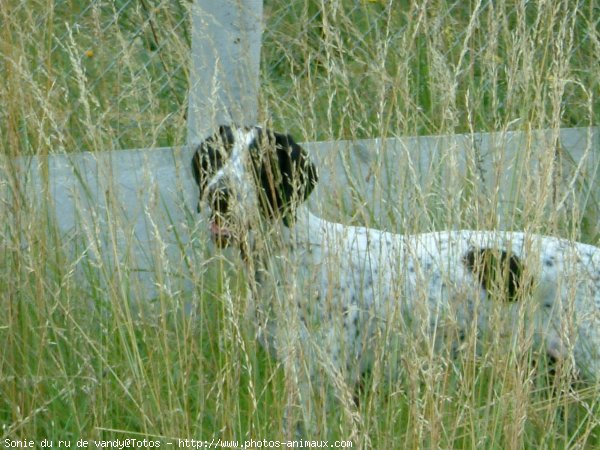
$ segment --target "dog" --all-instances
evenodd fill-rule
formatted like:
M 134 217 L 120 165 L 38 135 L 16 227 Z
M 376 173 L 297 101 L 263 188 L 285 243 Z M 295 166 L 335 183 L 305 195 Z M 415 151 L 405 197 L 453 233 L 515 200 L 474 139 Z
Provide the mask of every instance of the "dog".
M 580 376 L 595 381 L 600 378 L 600 248 L 549 236 L 517 232 L 489 231 L 445 231 L 411 235 L 401 235 L 360 226 L 348 226 L 322 219 L 310 211 L 306 202 L 318 181 L 318 173 L 308 154 L 291 136 L 258 127 L 220 126 L 217 132 L 199 145 L 192 159 L 193 176 L 199 188 L 198 210 L 207 214 L 210 234 L 217 246 L 238 248 L 245 268 L 251 300 L 249 310 L 261 343 L 283 363 L 285 374 L 297 384 L 305 419 L 310 413 L 310 391 L 320 374 L 335 386 L 349 386 L 358 391 L 364 376 L 382 363 L 392 375 L 401 372 L 406 361 L 418 354 L 452 355 L 469 345 L 469 336 L 475 336 L 476 348 L 489 336 L 500 336 L 513 351 L 524 342 L 550 360 L 564 363 Z

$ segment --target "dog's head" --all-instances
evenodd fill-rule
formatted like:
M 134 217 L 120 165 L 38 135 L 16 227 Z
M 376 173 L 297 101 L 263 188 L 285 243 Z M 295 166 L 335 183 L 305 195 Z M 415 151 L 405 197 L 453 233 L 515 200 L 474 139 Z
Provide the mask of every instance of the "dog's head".
M 211 233 L 218 244 L 225 245 L 233 238 L 248 230 L 256 220 L 282 221 L 284 225 L 289 227 L 294 223 L 297 206 L 309 196 L 317 181 L 317 172 L 304 149 L 295 142 L 291 136 L 256 127 L 240 127 L 220 126 L 218 132 L 201 143 L 194 154 L 192 162 L 193 175 L 199 187 L 198 212 L 204 203 L 209 207 Z

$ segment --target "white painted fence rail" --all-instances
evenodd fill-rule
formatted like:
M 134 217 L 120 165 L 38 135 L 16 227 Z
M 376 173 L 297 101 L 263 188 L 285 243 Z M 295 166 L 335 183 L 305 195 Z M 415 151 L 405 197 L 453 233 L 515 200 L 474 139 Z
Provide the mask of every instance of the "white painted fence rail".
M 18 180 L 19 192 L 15 192 L 15 183 L 4 181 L 2 187 L 3 217 L 8 217 L 17 197 L 32 220 L 47 221 L 73 260 L 87 259 L 107 277 L 126 273 L 136 297 L 151 298 L 162 292 L 167 294 L 192 288 L 194 263 L 208 246 L 208 237 L 196 211 L 197 189 L 192 178 L 190 164 L 193 148 L 163 148 L 93 153 L 81 153 L 21 158 L 15 161 L 0 160 L 0 180 Z M 545 178 L 537 156 L 559 144 L 562 152 L 573 158 L 571 176 L 564 177 L 558 196 L 566 202 L 574 201 L 573 197 L 565 195 L 577 180 L 585 180 L 592 198 L 598 198 L 598 167 L 600 159 L 600 137 L 598 129 L 583 128 L 545 131 L 366 140 L 362 141 L 318 142 L 304 144 L 320 168 L 320 184 L 311 199 L 312 207 L 319 212 L 322 204 L 337 205 L 335 209 L 328 207 L 326 216 L 343 220 L 354 216 L 354 222 L 368 220 L 380 226 L 402 231 L 407 221 L 428 212 L 415 210 L 415 197 L 437 195 L 448 198 L 461 195 L 459 184 L 467 179 L 479 192 L 498 193 L 499 201 L 508 204 L 519 199 L 514 180 Z M 465 174 L 462 180 L 449 179 L 448 174 Z M 24 251 L 32 244 L 24 240 L 21 245 Z M 476 161 L 479 175 L 472 171 Z
M 426 215 L 435 201 L 422 199 L 435 196 L 448 208 L 460 204 L 460 199 L 465 196 L 465 184 L 470 187 L 471 194 L 496 203 L 494 220 L 485 221 L 510 230 L 513 226 L 507 213 L 537 191 L 555 189 L 557 206 L 561 201 L 563 207 L 599 204 L 600 128 L 573 128 L 567 129 L 465 134 L 461 135 L 410 137 L 389 139 L 312 143 L 305 143 L 321 166 L 321 181 L 317 196 L 330 201 L 337 198 L 338 210 L 356 211 L 357 207 L 364 210 L 371 221 L 382 227 L 403 231 L 405 227 L 414 232 L 410 224 L 424 222 L 412 218 Z M 428 206 L 421 211 L 414 211 L 417 204 Z M 445 226 L 453 227 L 458 224 L 446 221 Z

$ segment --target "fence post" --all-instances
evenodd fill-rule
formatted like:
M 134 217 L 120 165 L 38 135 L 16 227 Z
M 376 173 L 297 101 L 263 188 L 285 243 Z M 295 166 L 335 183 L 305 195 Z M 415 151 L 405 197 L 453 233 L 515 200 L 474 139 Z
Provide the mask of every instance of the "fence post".
M 262 0 L 196 0 L 192 8 L 192 50 L 189 99 L 188 108 L 188 130 L 187 141 L 189 145 L 195 144 L 211 133 L 219 123 L 232 123 L 243 125 L 256 123 L 258 116 L 258 88 L 262 26 Z

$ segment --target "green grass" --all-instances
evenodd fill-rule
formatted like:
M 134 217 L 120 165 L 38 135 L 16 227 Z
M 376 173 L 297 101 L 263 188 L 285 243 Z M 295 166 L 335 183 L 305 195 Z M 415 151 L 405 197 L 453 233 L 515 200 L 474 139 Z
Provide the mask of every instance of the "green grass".
M 0 97 L 6 108 L 2 127 L 3 143 L 2 153 L 17 154 L 64 152 L 84 150 L 99 151 L 112 149 L 176 145 L 184 140 L 186 91 L 188 86 L 189 30 L 188 7 L 187 2 L 113 1 L 90 2 L 75 0 L 66 0 L 54 2 L 9 0 L 0 6 L 0 17 L 4 25 L 0 41 L 0 65 L 5 81 Z
M 163 441 L 176 438 L 240 440 L 281 438 L 285 405 L 293 390 L 281 366 L 257 344 L 251 322 L 244 315 L 246 295 L 241 274 L 196 241 L 187 248 L 194 292 L 180 292 L 179 279 L 156 266 L 156 277 L 173 285 L 148 302 L 128 269 L 112 270 L 109 255 L 97 260 L 82 246 L 70 255 L 46 211 L 32 210 L 22 198 L 3 196 L 19 189 L 18 173 L 0 183 L 4 201 L 0 204 L 0 343 L 0 439 L 53 440 L 151 438 Z M 600 111 L 600 61 L 599 7 L 593 0 L 533 2 L 354 1 L 324 2 L 297 0 L 289 3 L 266 0 L 261 70 L 260 116 L 276 128 L 289 130 L 300 140 L 462 133 L 598 125 Z M 183 144 L 185 140 L 189 46 L 189 1 L 7 0 L 0 2 L 0 154 L 12 156 Z M 594 448 L 600 444 L 597 390 L 586 386 L 570 391 L 568 377 L 559 375 L 555 395 L 550 392 L 549 381 L 532 368 L 530 352 L 508 351 L 495 341 L 482 357 L 435 358 L 416 352 L 403 359 L 403 376 L 391 383 L 383 382 L 387 368 L 383 354 L 361 397 L 358 420 L 350 419 L 346 404 L 331 398 L 319 404 L 320 439 L 353 439 L 357 448 Z M 495 199 L 478 190 L 474 149 L 469 149 L 470 172 L 466 178 L 450 169 L 421 191 L 410 191 L 412 216 L 398 218 L 392 204 L 388 213 L 396 229 L 416 231 L 462 226 L 495 227 Z M 574 202 L 571 208 L 555 211 L 553 196 L 557 185 L 526 173 L 515 183 L 514 226 L 597 243 L 597 205 Z M 523 149 L 523 166 L 536 159 L 560 175 L 554 151 Z M 345 214 L 358 224 L 378 224 L 385 219 L 353 209 L 365 200 L 357 197 Z M 594 179 L 581 179 L 572 186 L 579 192 Z
M 599 110 L 597 98 L 598 81 L 588 62 L 598 55 L 596 36 L 598 6 L 593 2 L 550 2 L 543 5 L 513 2 L 433 2 L 419 9 L 416 3 L 406 1 L 384 2 L 340 2 L 338 6 L 319 13 L 318 2 L 306 1 L 289 8 L 276 2 L 266 2 L 267 29 L 263 54 L 263 72 L 265 103 L 278 126 L 291 127 L 311 139 L 348 138 L 394 135 L 439 134 L 564 126 L 586 126 L 597 122 Z

